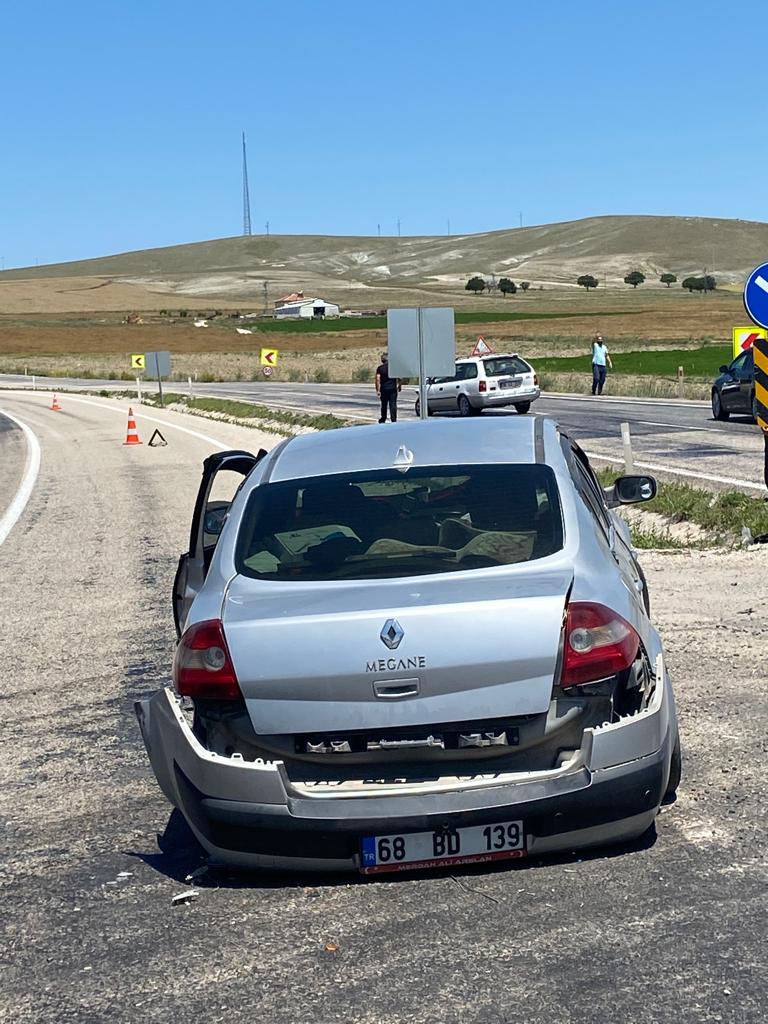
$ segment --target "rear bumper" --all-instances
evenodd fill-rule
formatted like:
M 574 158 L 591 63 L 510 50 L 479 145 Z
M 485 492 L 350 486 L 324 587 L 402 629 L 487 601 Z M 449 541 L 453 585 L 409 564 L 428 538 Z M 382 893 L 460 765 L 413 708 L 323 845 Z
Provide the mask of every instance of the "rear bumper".
M 483 393 L 473 396 L 471 400 L 473 405 L 478 408 L 490 408 L 514 405 L 528 402 L 532 402 L 540 397 L 540 389 L 536 387 L 525 389 L 506 389 Z
M 582 763 L 566 771 L 515 776 L 514 781 L 482 781 L 440 791 L 376 792 L 340 797 L 325 789 L 310 794 L 293 786 L 282 763 L 256 763 L 214 755 L 199 745 L 169 689 L 136 704 L 136 713 L 157 779 L 168 800 L 182 812 L 201 844 L 213 859 L 243 867 L 319 871 L 355 870 L 359 865 L 360 839 L 365 836 L 394 834 L 523 820 L 530 855 L 633 839 L 651 826 L 667 786 L 672 747 L 677 728 L 669 683 L 665 682 L 653 702 L 655 706 L 623 723 L 585 733 Z

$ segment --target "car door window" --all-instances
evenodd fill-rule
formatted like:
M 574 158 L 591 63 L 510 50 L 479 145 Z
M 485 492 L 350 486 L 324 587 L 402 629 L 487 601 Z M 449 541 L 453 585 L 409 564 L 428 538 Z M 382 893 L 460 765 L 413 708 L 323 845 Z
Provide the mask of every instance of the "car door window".
M 563 438 L 562 443 L 573 482 L 577 491 L 597 522 L 604 537 L 610 542 L 613 532 L 609 512 L 606 506 L 602 488 L 596 478 L 586 455 L 575 443 Z
M 245 478 L 241 472 L 224 467 L 214 477 L 206 500 L 203 518 L 203 543 L 206 553 L 216 545 L 227 513 L 237 493 Z
M 462 380 L 473 379 L 477 377 L 478 373 L 477 365 L 473 363 L 466 363 L 464 364 L 457 364 L 456 380 Z
M 745 352 L 735 359 L 729 366 L 729 372 L 735 379 L 742 379 L 747 365 L 747 361 L 751 359 L 752 352 Z
M 738 358 L 733 365 L 733 375 L 740 381 L 751 381 L 754 374 L 753 352 L 750 350 Z M 735 365 L 738 363 L 738 367 Z

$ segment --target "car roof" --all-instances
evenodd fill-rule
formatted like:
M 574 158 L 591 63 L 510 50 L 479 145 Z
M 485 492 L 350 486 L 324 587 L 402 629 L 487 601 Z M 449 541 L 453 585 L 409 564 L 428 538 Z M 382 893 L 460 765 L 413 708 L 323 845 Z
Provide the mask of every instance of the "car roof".
M 487 353 L 487 354 L 480 356 L 459 357 L 455 361 L 464 363 L 471 362 L 481 362 L 487 359 L 504 358 L 512 358 L 525 359 L 518 353 Z
M 395 467 L 399 462 L 407 466 L 446 466 L 468 464 L 530 464 L 546 461 L 546 453 L 559 449 L 556 422 L 545 417 L 526 416 L 522 417 L 488 417 L 482 420 L 448 419 L 342 428 L 297 436 L 277 448 L 264 462 L 264 479 L 271 482 L 321 475 L 347 474 Z

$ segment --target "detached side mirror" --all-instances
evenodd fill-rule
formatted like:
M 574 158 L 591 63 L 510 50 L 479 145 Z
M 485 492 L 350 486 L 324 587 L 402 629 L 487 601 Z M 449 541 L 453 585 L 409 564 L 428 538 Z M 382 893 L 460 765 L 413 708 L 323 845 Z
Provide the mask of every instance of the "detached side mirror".
M 730 368 L 726 365 L 721 365 L 718 372 L 722 374 L 728 372 Z
M 650 501 L 657 495 L 657 481 L 651 476 L 627 475 L 617 478 L 607 495 L 608 504 L 612 507 L 622 504 L 631 504 Z

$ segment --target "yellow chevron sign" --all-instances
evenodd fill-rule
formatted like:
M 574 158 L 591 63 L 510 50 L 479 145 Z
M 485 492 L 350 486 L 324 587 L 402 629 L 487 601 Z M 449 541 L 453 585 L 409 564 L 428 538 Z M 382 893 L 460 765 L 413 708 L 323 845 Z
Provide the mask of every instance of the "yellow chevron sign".
M 768 341 L 764 336 L 753 341 L 754 370 L 755 374 L 755 401 L 757 408 L 757 422 L 761 428 L 768 431 Z

